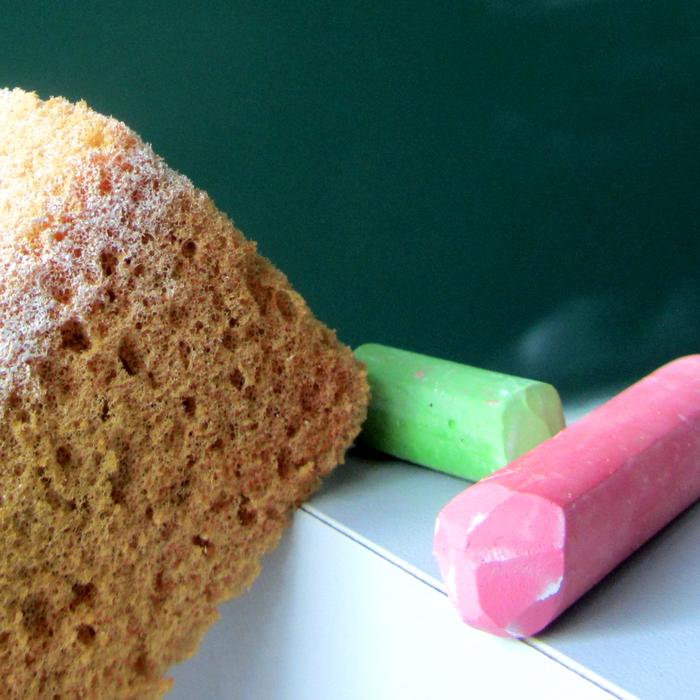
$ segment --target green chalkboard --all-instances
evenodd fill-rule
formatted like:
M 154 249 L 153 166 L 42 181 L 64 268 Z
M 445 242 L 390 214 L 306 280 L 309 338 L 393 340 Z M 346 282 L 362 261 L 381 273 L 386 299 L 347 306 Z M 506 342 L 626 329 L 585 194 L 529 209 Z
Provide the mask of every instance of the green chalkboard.
M 275 2 L 257 0 L 249 2 L 4 3 L 0 17 L 0 83 L 86 101 L 132 125 L 174 166 L 210 192 L 217 202 L 290 278 L 320 316 L 349 344 L 376 341 L 556 382 L 566 394 L 636 377 L 674 356 L 700 350 L 700 128 L 700 4 L 654 0 L 508 0 L 444 2 Z

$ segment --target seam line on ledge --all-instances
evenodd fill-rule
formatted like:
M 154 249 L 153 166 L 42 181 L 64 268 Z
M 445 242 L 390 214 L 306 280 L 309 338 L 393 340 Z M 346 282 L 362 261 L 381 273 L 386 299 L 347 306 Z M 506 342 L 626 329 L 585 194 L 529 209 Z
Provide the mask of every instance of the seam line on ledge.
M 397 557 L 392 556 L 390 552 L 370 542 L 354 531 L 344 527 L 335 520 L 324 515 L 312 507 L 305 505 L 301 505 L 300 510 L 313 517 L 359 545 L 369 551 L 402 570 L 408 574 L 442 594 L 445 595 L 444 589 L 430 577 L 422 574 L 419 570 L 415 570 L 405 562 Z
M 320 512 L 312 506 L 302 504 L 299 509 L 362 547 L 377 556 L 400 569 L 422 583 L 446 597 L 446 592 L 443 587 L 422 571 L 415 569 L 399 558 L 392 555 L 386 550 L 367 540 L 359 534 Z M 617 700 L 633 700 L 636 696 L 623 692 L 615 691 L 605 685 L 600 681 L 569 665 L 563 660 L 547 652 L 536 639 L 529 639 L 513 640 L 519 641 L 561 666 L 595 686 Z

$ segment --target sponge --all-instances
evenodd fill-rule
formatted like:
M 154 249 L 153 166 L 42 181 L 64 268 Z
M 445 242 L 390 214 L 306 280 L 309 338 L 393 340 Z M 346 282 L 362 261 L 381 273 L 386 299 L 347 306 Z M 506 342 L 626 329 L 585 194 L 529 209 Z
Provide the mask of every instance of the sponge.
M 247 589 L 260 570 L 260 558 L 277 543 L 290 513 L 343 457 L 365 417 L 368 391 L 364 370 L 330 330 L 316 320 L 286 279 L 187 178 L 173 171 L 125 124 L 58 97 L 47 101 L 17 89 L 0 91 L 0 569 L 0 696 L 4 698 L 157 698 L 167 691 L 166 668 L 190 655 L 217 615 L 216 604 Z

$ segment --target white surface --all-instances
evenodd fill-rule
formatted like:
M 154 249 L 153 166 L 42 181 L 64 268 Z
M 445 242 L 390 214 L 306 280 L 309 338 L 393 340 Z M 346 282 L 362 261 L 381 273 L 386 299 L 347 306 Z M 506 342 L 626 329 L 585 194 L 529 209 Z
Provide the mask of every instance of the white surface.
M 524 643 L 494 638 L 461 624 L 444 594 L 304 511 L 296 513 L 293 526 L 278 549 L 266 559 L 263 573 L 249 594 L 222 607 L 222 620 L 209 632 L 197 656 L 173 670 L 176 685 L 168 700 L 351 700 L 472 699 L 509 697 L 566 700 L 610 698 L 610 694 Z
M 651 700 L 698 700 L 700 696 L 700 556 L 700 503 L 696 504 L 663 530 L 575 604 L 536 639 L 527 642 L 623 697 L 625 693 Z M 445 503 L 468 485 L 450 476 L 371 453 L 352 450 L 347 461 L 328 478 L 321 492 L 304 507 L 429 583 L 441 587 L 440 576 L 431 549 L 436 514 Z

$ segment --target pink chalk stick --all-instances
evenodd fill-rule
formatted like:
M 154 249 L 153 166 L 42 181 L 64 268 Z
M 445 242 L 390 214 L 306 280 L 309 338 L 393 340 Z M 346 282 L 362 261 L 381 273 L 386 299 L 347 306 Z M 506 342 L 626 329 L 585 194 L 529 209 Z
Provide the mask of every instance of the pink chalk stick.
M 675 360 L 659 369 L 580 420 L 489 477 L 462 492 L 444 507 L 437 518 L 434 549 L 448 593 L 466 623 L 500 636 L 524 637 L 537 633 L 690 504 L 700 497 L 700 354 Z

